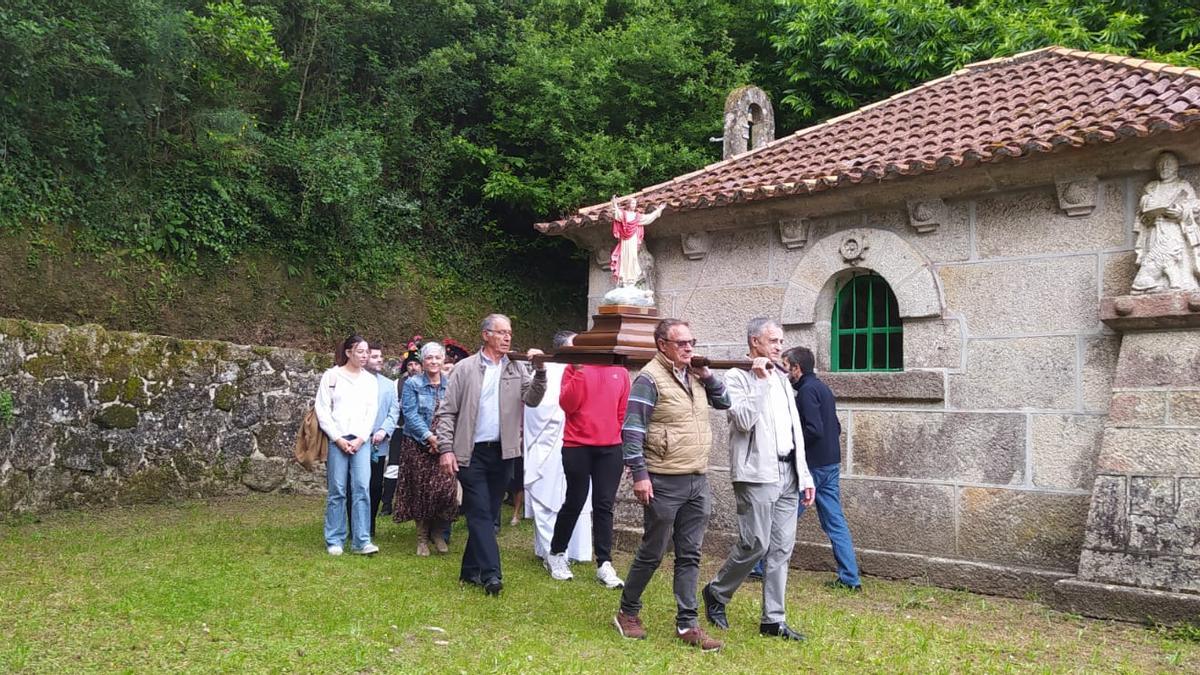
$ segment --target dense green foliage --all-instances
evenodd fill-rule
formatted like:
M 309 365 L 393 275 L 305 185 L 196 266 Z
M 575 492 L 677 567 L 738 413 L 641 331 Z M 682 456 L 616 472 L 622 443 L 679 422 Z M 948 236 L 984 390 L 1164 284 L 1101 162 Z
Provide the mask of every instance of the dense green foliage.
M 822 117 L 849 110 L 945 74 L 969 63 L 1053 45 L 1121 54 L 1135 54 L 1147 58 L 1184 65 L 1200 66 L 1200 6 L 1186 0 L 853 0 L 779 0 L 768 15 L 770 40 L 781 60 L 780 66 L 789 83 L 784 103 L 810 116 Z
M 569 263 L 570 246 L 531 234 L 532 222 L 697 168 L 719 157 L 723 97 L 733 87 L 755 81 L 780 99 L 780 132 L 896 92 L 968 62 L 1054 43 L 1200 64 L 1200 11 L 1186 0 L 427 0 L 8 0 L 0 5 L 0 230 L 64 228 L 92 250 L 210 270 L 248 250 L 263 251 L 286 262 L 294 274 L 308 268 L 333 293 L 351 283 L 367 288 L 423 277 L 430 295 L 465 293 L 487 278 L 489 292 L 536 306 L 542 293 L 578 286 L 582 262 Z
M 734 38 L 726 29 L 737 16 L 737 2 L 652 1 L 607 4 L 581 0 L 551 0 L 532 3 L 527 16 L 516 23 L 511 60 L 494 69 L 489 135 L 494 144 L 479 155 L 488 169 L 484 197 L 539 216 L 564 211 L 631 188 L 646 180 L 665 179 L 711 162 L 719 147 L 706 139 L 721 135 L 723 101 L 731 88 L 752 78 L 750 63 L 734 56 Z

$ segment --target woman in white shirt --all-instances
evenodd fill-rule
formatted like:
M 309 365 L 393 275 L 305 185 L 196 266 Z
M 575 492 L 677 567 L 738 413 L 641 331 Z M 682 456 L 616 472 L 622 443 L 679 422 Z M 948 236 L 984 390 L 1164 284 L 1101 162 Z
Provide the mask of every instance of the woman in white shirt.
M 378 407 L 377 378 L 365 369 L 370 353 L 367 341 L 359 335 L 353 335 L 345 340 L 335 357 L 336 366 L 323 373 L 316 397 L 315 409 L 320 427 L 330 440 L 327 464 L 328 493 L 324 527 L 324 536 L 329 555 L 342 555 L 347 535 L 347 489 L 350 497 L 351 552 L 368 555 L 378 552 L 379 548 L 370 541 L 369 482 L 370 476 L 370 446 L 367 442 L 371 434 Z

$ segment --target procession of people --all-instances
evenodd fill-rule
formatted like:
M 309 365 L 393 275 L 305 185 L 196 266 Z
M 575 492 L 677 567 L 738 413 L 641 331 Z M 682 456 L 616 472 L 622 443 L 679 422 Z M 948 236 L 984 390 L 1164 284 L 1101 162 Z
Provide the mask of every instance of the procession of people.
M 380 496 L 396 522 L 415 520 L 418 556 L 447 552 L 452 521 L 461 513 L 468 526 L 459 579 L 496 597 L 504 588 L 498 540 L 504 494 L 512 495 L 514 526 L 525 509 L 534 521 L 533 551 L 554 581 L 573 580 L 572 563 L 594 560 L 597 581 L 622 593 L 612 623 L 623 638 L 645 639 L 641 595 L 671 548 L 677 639 L 707 652 L 724 646 L 700 625 L 700 601 L 708 624 L 724 631 L 731 627 L 726 607 L 749 577 L 762 580 L 760 634 L 796 642 L 806 637 L 786 622 L 786 588 L 798 517 L 815 505 L 822 530 L 829 536 L 839 575 L 828 585 L 861 593 L 861 580 L 839 494 L 840 427 L 831 390 L 815 376 L 813 351 L 801 345 L 785 350 L 783 327 L 770 317 L 753 317 L 746 326 L 747 360 L 720 377 L 694 354 L 697 340 L 688 321 L 671 317 L 658 321 L 653 334 L 654 353 L 632 378 L 623 366 L 548 362 L 541 350 L 529 349 L 520 360 L 512 358 L 513 328 L 508 316 L 491 313 L 480 322 L 480 349 L 473 355 L 455 343 L 453 357 L 442 343 L 410 341 L 399 384 L 380 375 L 380 348 L 354 335 L 342 344 L 315 400 L 320 427 L 330 439 L 325 537 L 329 554 L 341 555 L 348 534 L 353 552 L 371 555 L 380 550 L 372 541 Z M 702 547 L 713 504 L 707 469 L 713 445 L 712 411 L 724 411 L 728 421 L 729 474 L 736 506 L 737 538 L 714 578 L 699 590 Z M 633 200 L 622 210 L 614 196 L 612 204 L 614 246 L 610 260 L 615 286 L 605 297 L 605 304 L 652 306 L 655 300 L 646 268 L 639 263 L 645 227 L 662 213 L 662 207 L 642 215 Z M 633 495 L 643 509 L 642 538 L 624 580 L 611 562 L 616 498 L 624 474 L 631 478 Z M 576 333 L 564 330 L 553 336 L 554 353 L 572 346 Z M 357 455 L 369 439 L 371 464 Z
M 766 317 L 751 319 L 746 328 L 748 361 L 723 376 L 693 361 L 697 341 L 687 321 L 671 318 L 659 321 L 654 332 L 655 356 L 633 376 L 622 366 L 548 362 L 537 348 L 511 359 L 513 332 L 509 317 L 491 313 L 480 324 L 480 348 L 472 355 L 455 342 L 410 342 L 398 381 L 382 375 L 382 347 L 352 335 L 339 346 L 335 366 L 324 373 L 314 406 L 321 429 L 329 438 L 325 543 L 328 554 L 376 554 L 376 517 L 381 511 L 397 522 L 415 521 L 417 556 L 448 553 L 452 524 L 461 517 L 466 525 L 459 580 L 495 597 L 505 589 L 498 536 L 504 495 L 518 484 L 526 495 L 524 511 L 533 519 L 533 550 L 555 582 L 573 579 L 572 563 L 593 562 L 597 582 L 621 592 L 612 622 L 621 637 L 644 640 L 642 593 L 670 549 L 678 640 L 708 652 L 724 646 L 700 625 L 701 603 L 707 624 L 723 631 L 731 627 L 726 608 L 747 578 L 762 578 L 760 634 L 798 642 L 806 638 L 785 620 L 788 567 L 796 537 L 796 518 L 815 504 L 822 529 L 830 536 L 839 574 L 829 585 L 861 592 L 857 564 L 838 493 L 839 431 L 832 395 L 815 375 L 813 353 L 802 345 L 785 351 L 781 324 Z M 701 550 L 713 506 L 707 468 L 713 445 L 710 411 L 723 411 L 728 419 L 729 473 L 736 505 L 737 538 L 712 581 L 700 586 Z M 625 475 L 643 512 L 643 537 L 623 580 L 612 561 L 614 514 L 619 486 Z M 553 339 L 554 352 L 570 346 L 575 333 L 561 330 Z

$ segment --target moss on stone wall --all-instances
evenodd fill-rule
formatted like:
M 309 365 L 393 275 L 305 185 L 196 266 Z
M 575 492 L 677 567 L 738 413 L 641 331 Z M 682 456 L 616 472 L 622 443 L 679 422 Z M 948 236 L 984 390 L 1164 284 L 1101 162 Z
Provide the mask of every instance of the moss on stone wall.
M 326 370 L 334 365 L 334 361 L 332 355 L 309 352 L 305 356 L 306 364 L 310 367 L 319 370 Z
M 231 384 L 221 384 L 214 393 L 213 404 L 215 408 L 228 412 L 232 411 L 238 399 L 238 388 Z
M 109 403 L 117 400 L 121 393 L 121 387 L 118 383 L 111 381 L 106 381 L 98 385 L 96 396 L 98 402 L 103 403 Z
M 118 503 L 123 504 L 151 503 L 164 501 L 178 494 L 180 487 L 180 482 L 174 471 L 167 467 L 157 466 L 151 466 L 143 469 L 129 477 L 118 493 L 117 499 Z
M 121 397 L 122 401 L 130 404 L 136 406 L 144 405 L 146 401 L 146 396 L 144 391 L 145 383 L 143 379 L 139 377 L 134 376 L 126 379 L 123 386 Z
M 131 406 L 117 404 L 109 406 L 98 411 L 92 419 L 101 428 L 110 429 L 132 429 L 136 427 L 138 422 L 138 410 Z
M 91 325 L 72 327 L 0 319 L 0 392 L 13 391 L 15 420 L 6 428 L 0 407 L 0 513 L 105 504 L 147 502 L 176 497 L 224 494 L 253 489 L 320 490 L 321 481 L 289 471 L 290 451 L 304 406 L 330 357 L 291 349 L 246 346 L 110 331 Z M 24 440 L 19 450 L 8 440 L 17 436 Z M 248 469 L 258 461 L 256 473 Z
M 40 354 L 25 361 L 23 368 L 30 375 L 39 380 L 55 377 L 63 376 L 66 372 L 64 360 L 61 355 L 51 354 Z
M 18 471 L 12 471 L 0 485 L 0 513 L 10 513 L 15 510 L 21 502 L 26 500 L 31 488 L 31 482 L 26 473 Z
M 0 390 L 0 428 L 11 427 L 15 419 L 14 404 L 14 398 L 12 392 L 7 390 Z

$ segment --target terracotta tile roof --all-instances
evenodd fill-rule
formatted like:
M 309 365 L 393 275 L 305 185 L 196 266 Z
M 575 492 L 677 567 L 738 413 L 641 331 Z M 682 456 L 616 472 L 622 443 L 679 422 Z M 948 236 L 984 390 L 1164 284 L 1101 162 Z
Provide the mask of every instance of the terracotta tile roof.
M 970 65 L 956 72 L 842 116 L 802 130 L 757 149 L 634 193 L 642 207 L 651 208 L 665 202 L 669 213 L 795 195 L 1037 154 L 1188 128 L 1200 123 L 1200 69 L 1175 67 L 1139 59 L 1052 47 Z M 600 220 L 608 204 L 597 204 L 558 221 L 535 225 L 541 232 L 554 234 Z

